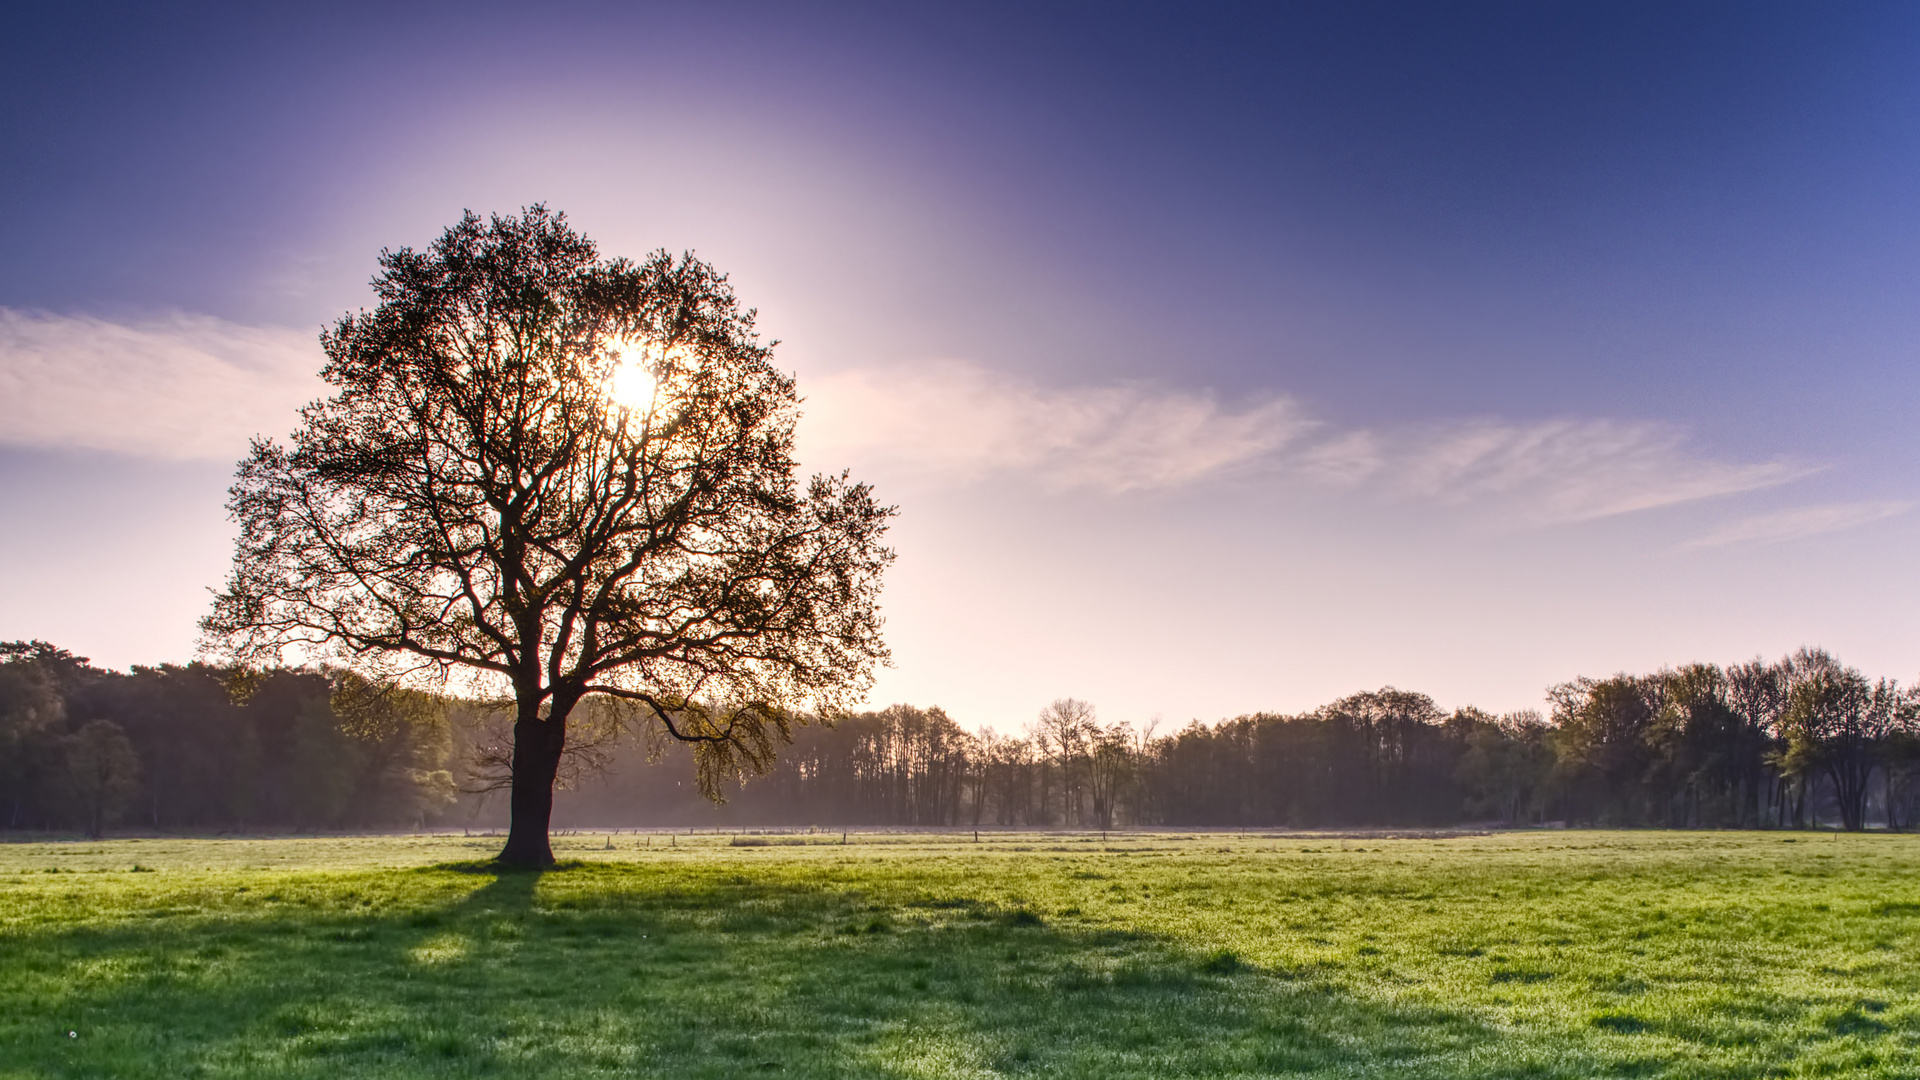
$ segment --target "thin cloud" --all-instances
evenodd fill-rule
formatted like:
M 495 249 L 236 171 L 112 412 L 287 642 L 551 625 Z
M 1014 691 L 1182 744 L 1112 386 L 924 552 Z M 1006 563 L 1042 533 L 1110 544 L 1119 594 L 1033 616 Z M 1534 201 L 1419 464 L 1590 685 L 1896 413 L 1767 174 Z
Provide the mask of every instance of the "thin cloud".
M 1863 501 L 1859 502 L 1807 506 L 1750 517 L 1729 523 L 1683 545 L 1683 550 L 1775 543 L 1845 530 L 1907 513 L 1914 503 L 1903 501 Z
M 1580 420 L 1558 419 L 1525 424 L 1478 420 L 1403 436 L 1394 486 L 1406 493 L 1454 504 L 1506 500 L 1523 509 L 1524 516 L 1541 523 L 1588 520 L 1773 487 L 1817 471 L 1809 466 L 1785 460 L 1753 463 L 1724 462 L 1692 451 L 1681 431 L 1662 425 L 1602 419 Z
M 959 361 L 904 368 L 856 370 L 809 378 L 801 434 L 808 459 L 960 483 L 1013 472 L 1053 488 L 1120 493 L 1183 488 L 1236 475 L 1385 497 L 1488 509 L 1504 520 L 1545 523 L 1586 520 L 1776 486 L 1814 471 L 1791 461 L 1728 462 L 1697 453 L 1674 428 L 1604 419 L 1518 423 L 1482 420 L 1391 429 L 1343 428 L 1315 419 L 1290 398 L 1269 395 L 1237 406 L 1208 393 L 1142 383 L 1056 389 Z M 313 334 L 183 314 L 136 323 L 0 309 L 0 443 L 40 447 L 77 447 L 175 459 L 231 459 L 243 453 L 249 437 L 290 429 L 297 407 L 324 391 L 316 375 L 322 360 Z M 1803 517 L 1753 519 L 1698 541 L 1705 546 L 1849 526 L 1843 508 L 1814 508 Z
M 850 371 L 808 380 L 809 401 L 802 431 L 811 457 L 965 482 L 997 472 L 1022 472 L 1050 485 L 1117 492 L 1177 488 L 1233 474 L 1259 474 L 1330 489 L 1369 492 L 1385 497 L 1499 509 L 1504 518 L 1539 524 L 1587 520 L 1777 486 L 1816 471 L 1788 460 L 1747 463 L 1721 461 L 1691 449 L 1682 431 L 1660 425 L 1603 419 L 1558 419 L 1530 423 L 1478 420 L 1392 429 L 1342 428 L 1311 418 L 1296 402 L 1277 396 L 1235 408 L 1208 394 L 1143 384 L 1056 389 L 950 361 L 912 369 Z
M 850 371 L 806 380 L 807 402 L 802 431 L 809 456 L 823 461 L 858 460 L 950 480 L 971 481 L 996 472 L 1022 472 L 1054 485 L 1120 492 L 1182 486 L 1268 459 L 1307 436 L 1315 427 L 1290 400 L 1274 397 L 1237 410 L 1224 407 L 1212 395 L 1169 392 L 1143 385 L 1053 390 L 966 364 L 942 363 L 910 370 Z
M 82 448 L 177 460 L 238 458 L 255 434 L 284 432 L 293 426 L 296 409 L 323 390 L 317 376 L 322 360 L 315 333 L 245 326 L 206 316 L 180 314 L 136 323 L 0 309 L 0 442 L 17 446 Z

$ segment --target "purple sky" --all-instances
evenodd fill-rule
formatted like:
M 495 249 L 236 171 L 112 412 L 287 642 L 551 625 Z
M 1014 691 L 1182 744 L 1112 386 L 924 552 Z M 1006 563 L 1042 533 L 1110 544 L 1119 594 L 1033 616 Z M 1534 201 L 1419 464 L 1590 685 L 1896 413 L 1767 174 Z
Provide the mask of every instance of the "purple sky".
M 1920 10 L 1909 5 L 1342 4 L 1311 5 L 597 5 L 256 8 L 49 5 L 13 18 L 0 50 L 0 191 L 13 209 L 0 253 L 0 638 L 43 637 L 112 666 L 190 658 L 194 623 L 231 555 L 222 492 L 249 433 L 283 431 L 315 385 L 318 328 L 363 303 L 379 249 L 426 243 L 460 214 L 548 202 L 615 255 L 691 249 L 729 272 L 811 401 L 801 440 L 811 467 L 850 466 L 903 508 L 886 606 L 896 658 L 874 698 L 944 705 L 964 724 L 1018 727 L 1054 696 L 1089 698 L 1106 718 L 1174 724 L 1261 709 L 1292 710 L 1388 683 L 1495 710 L 1537 707 L 1551 682 L 1824 644 L 1876 676 L 1920 674 L 1914 616 L 1920 239 Z

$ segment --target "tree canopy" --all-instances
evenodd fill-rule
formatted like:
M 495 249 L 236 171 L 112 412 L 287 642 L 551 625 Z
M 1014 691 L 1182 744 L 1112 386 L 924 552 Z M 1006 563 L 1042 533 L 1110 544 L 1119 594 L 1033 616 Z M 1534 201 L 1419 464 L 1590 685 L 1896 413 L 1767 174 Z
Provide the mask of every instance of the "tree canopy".
M 514 701 L 510 834 L 502 860 L 534 864 L 552 861 L 546 831 L 570 713 L 587 695 L 610 695 L 668 736 L 697 744 L 701 784 L 709 791 L 741 767 L 763 768 L 801 709 L 828 716 L 857 699 L 886 655 L 876 603 L 881 574 L 893 555 L 880 543 L 893 511 L 843 474 L 796 483 L 793 440 L 799 405 L 793 378 L 777 370 L 724 276 L 692 256 L 606 259 L 559 215 L 536 205 L 515 217 L 465 215 L 426 250 L 383 251 L 374 311 L 347 315 L 321 337 L 334 396 L 306 406 L 290 445 L 259 439 L 239 468 L 228 506 L 241 527 L 231 578 L 202 627 L 211 653 L 245 664 L 276 663 L 292 654 L 391 680 L 439 679 L 494 691 Z

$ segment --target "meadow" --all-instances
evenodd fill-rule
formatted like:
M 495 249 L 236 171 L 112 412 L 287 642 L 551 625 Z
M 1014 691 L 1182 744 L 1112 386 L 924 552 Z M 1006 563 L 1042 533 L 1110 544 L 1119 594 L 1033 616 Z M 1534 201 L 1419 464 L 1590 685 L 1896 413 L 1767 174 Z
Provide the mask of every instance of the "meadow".
M 588 834 L 558 838 L 560 869 L 500 874 L 487 864 L 498 838 L 422 837 L 131 840 L 0 844 L 0 1077 L 830 1077 L 1139 1076 L 1600 1077 L 1916 1076 L 1920 1062 L 1920 836 L 1546 831 L 1481 835 L 1026 834 L 694 836 Z

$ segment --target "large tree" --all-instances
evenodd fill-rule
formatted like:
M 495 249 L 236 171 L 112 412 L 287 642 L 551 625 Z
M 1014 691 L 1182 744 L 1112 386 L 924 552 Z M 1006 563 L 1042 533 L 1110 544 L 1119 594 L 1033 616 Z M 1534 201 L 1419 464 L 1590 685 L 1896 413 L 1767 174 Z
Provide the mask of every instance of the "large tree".
M 382 252 L 375 311 L 347 315 L 321 337 L 334 396 L 307 406 L 289 447 L 261 439 L 240 466 L 228 505 L 241 528 L 230 583 L 202 625 L 210 650 L 235 662 L 328 661 L 383 680 L 455 679 L 495 688 L 514 703 L 510 831 L 502 862 L 550 864 L 549 819 L 571 713 L 589 695 L 606 695 L 664 734 L 696 744 L 701 783 L 709 792 L 740 767 L 763 767 L 804 708 L 823 715 L 851 704 L 886 657 L 876 605 L 880 574 L 893 555 L 880 542 L 892 511 L 843 474 L 796 485 L 793 439 L 799 399 L 721 274 L 690 256 L 607 261 L 559 215 L 537 206 L 516 217 L 466 215 L 427 249 Z

